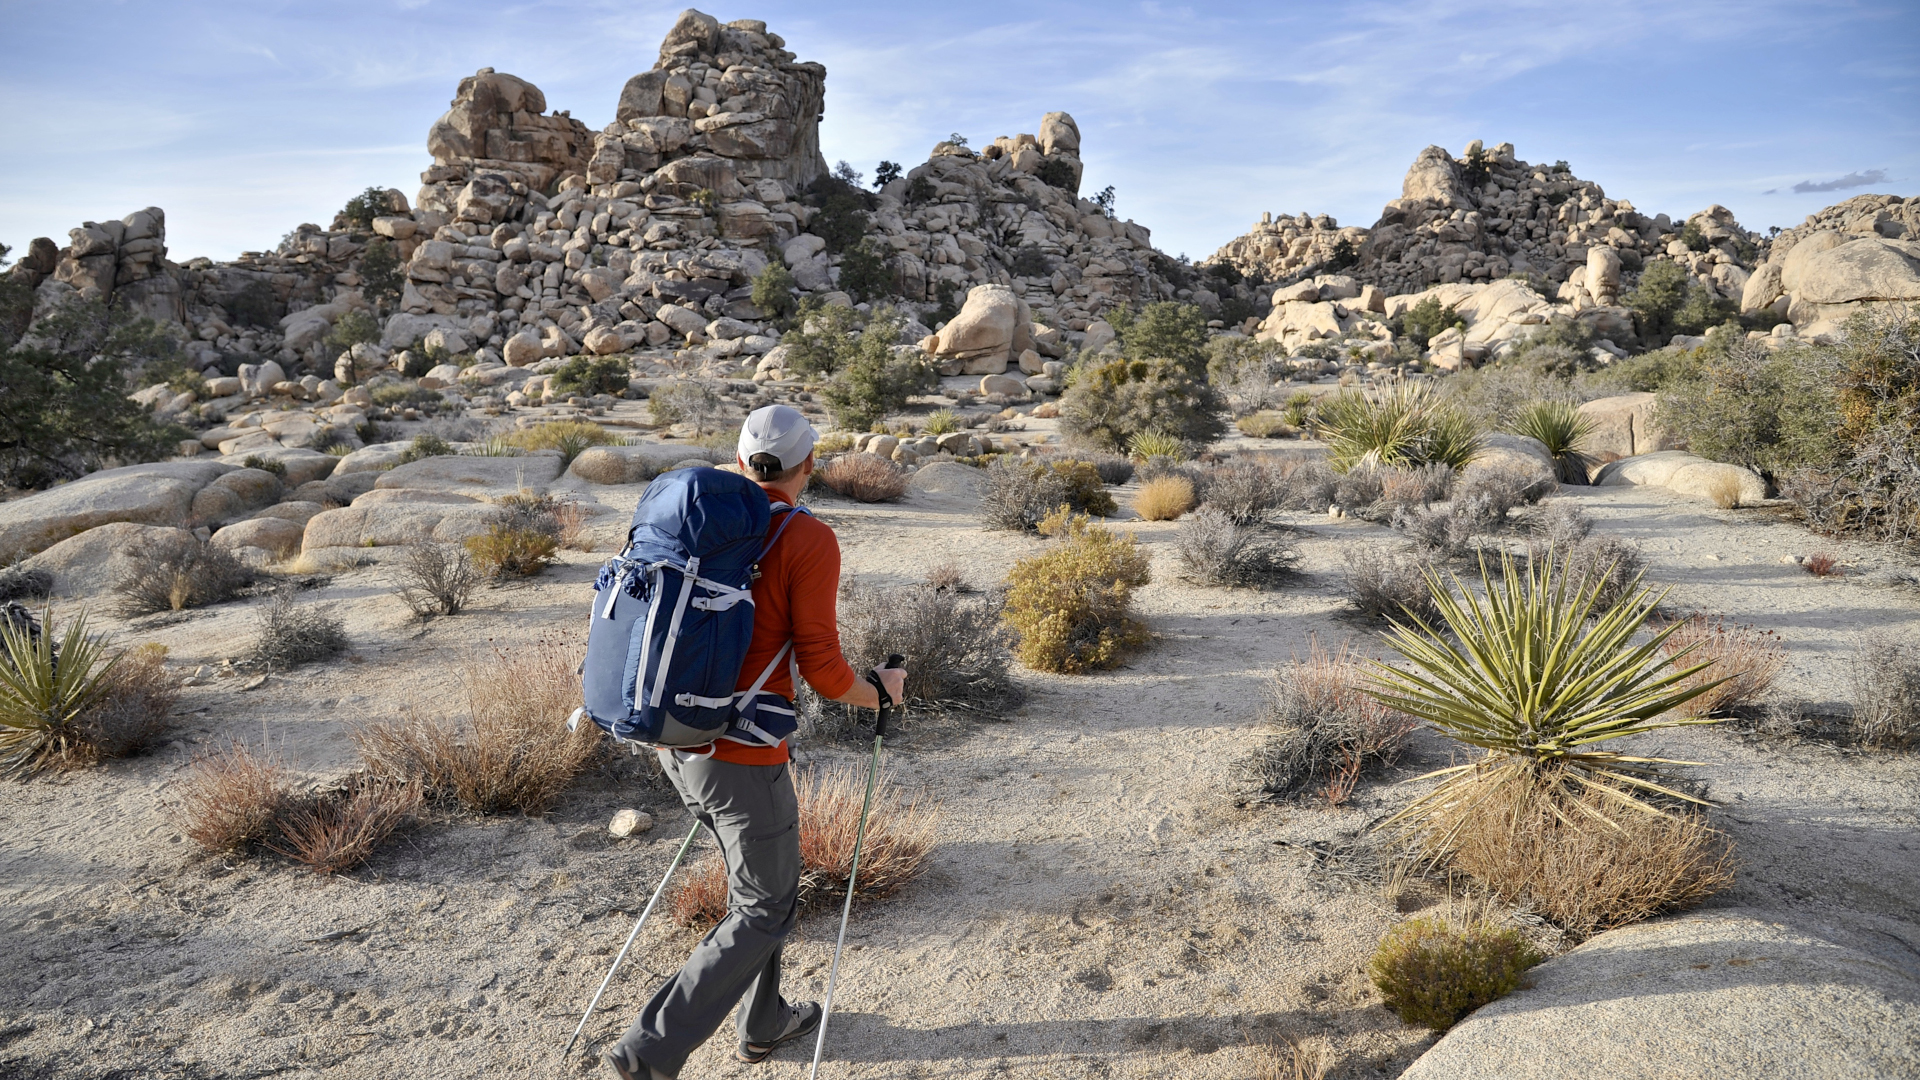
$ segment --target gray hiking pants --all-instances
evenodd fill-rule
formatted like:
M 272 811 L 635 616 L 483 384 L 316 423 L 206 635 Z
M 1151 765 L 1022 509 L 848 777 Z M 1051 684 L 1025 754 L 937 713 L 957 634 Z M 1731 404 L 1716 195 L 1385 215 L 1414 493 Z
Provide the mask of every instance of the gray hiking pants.
M 660 988 L 618 1044 L 657 1070 L 677 1076 L 688 1056 L 723 1024 L 728 1011 L 741 1001 L 736 1023 L 740 1038 L 761 1045 L 769 1044 L 785 1029 L 790 1013 L 779 991 L 782 944 L 796 921 L 800 860 L 797 802 L 788 765 L 742 765 L 660 750 L 662 765 L 687 807 L 715 838 L 725 861 L 729 886 L 728 915 L 702 939 L 682 969 Z

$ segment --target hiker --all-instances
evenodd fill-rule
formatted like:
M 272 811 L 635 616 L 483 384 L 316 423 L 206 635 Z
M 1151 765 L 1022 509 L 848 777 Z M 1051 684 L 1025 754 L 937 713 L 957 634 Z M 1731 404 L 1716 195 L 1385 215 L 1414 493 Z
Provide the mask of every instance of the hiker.
M 706 746 L 657 750 L 661 765 L 688 809 L 716 837 L 728 876 L 728 915 L 702 939 L 683 968 L 659 989 L 606 1059 L 624 1080 L 664 1080 L 678 1075 L 687 1057 L 717 1030 L 737 1001 L 738 1059 L 751 1063 L 766 1060 L 778 1045 L 812 1034 L 822 1018 L 818 1002 L 789 1005 L 780 993 L 781 945 L 795 922 L 800 869 L 798 810 L 784 737 L 776 745 L 728 734 Z M 867 680 L 857 676 L 841 654 L 836 614 L 841 555 L 834 531 L 797 505 L 814 467 L 815 431 L 800 411 L 776 404 L 749 414 L 738 437 L 739 468 L 764 491 L 774 510 L 768 537 L 778 537 L 759 562 L 759 577 L 752 583 L 753 634 L 736 690 L 747 691 L 771 665 L 760 700 L 791 710 L 795 671 L 824 698 L 862 708 L 878 708 L 877 678 L 895 702 L 902 699 L 905 670 L 877 668 Z M 789 662 L 774 664 L 790 641 Z

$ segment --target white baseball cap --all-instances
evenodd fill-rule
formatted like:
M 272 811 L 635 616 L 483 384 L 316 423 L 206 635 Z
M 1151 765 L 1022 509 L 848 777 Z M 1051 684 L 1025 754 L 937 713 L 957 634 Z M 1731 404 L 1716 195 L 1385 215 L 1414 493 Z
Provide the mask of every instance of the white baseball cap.
M 737 445 L 740 461 L 750 462 L 754 454 L 765 453 L 773 455 L 780 460 L 782 469 L 790 469 L 802 463 L 811 452 L 818 434 L 800 411 L 786 405 L 768 405 L 749 414 L 742 426 Z

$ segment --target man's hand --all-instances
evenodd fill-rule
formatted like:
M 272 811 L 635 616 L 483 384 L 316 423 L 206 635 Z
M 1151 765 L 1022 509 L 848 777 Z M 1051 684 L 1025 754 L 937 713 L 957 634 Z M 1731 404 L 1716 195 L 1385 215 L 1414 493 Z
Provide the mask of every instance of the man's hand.
M 881 681 L 893 703 L 898 704 L 904 700 L 904 684 L 907 674 L 905 668 L 874 667 L 873 674 Z

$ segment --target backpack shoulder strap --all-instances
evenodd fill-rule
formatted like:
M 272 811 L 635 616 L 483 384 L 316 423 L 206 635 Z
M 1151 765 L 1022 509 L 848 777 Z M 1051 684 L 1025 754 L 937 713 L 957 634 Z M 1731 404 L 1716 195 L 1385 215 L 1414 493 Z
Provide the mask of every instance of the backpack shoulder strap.
M 782 515 L 766 544 L 756 558 L 756 563 L 770 552 L 796 513 L 812 516 L 811 511 L 802 506 L 786 505 L 773 509 L 772 514 Z

